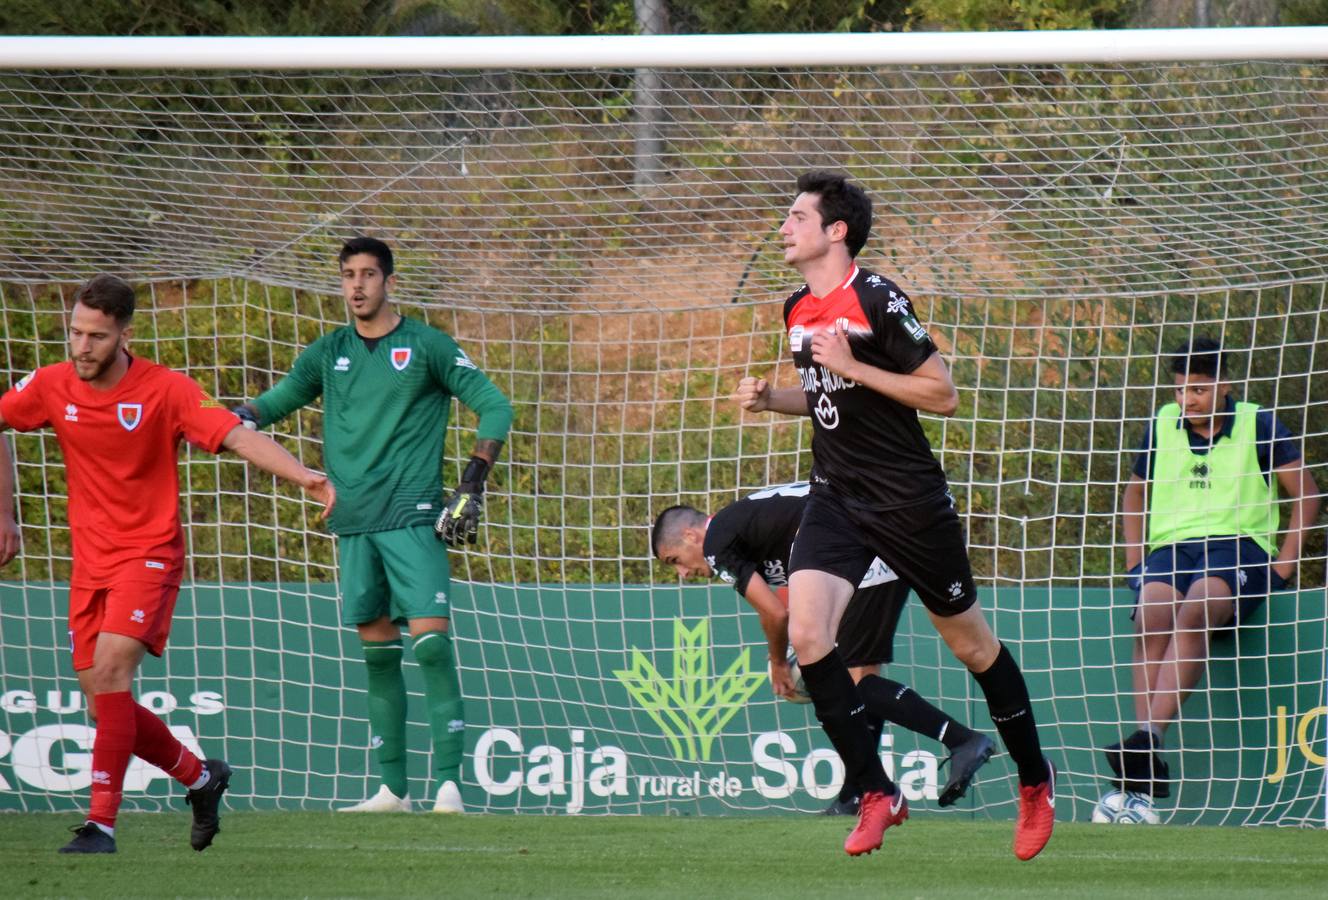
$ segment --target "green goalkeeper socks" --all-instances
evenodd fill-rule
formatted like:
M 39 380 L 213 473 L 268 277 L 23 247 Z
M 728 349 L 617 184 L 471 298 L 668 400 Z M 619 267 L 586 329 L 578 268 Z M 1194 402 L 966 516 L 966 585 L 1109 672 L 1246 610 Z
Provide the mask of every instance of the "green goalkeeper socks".
M 383 642 L 363 641 L 362 646 L 368 671 L 368 696 L 369 718 L 372 734 L 371 743 L 376 749 L 383 784 L 398 798 L 406 797 L 408 789 L 406 766 L 405 741 L 407 706 L 406 690 L 402 670 L 403 647 L 401 639 Z
M 437 785 L 449 780 L 460 784 L 460 770 L 463 756 L 464 732 L 463 705 L 451 637 L 448 632 L 432 631 L 415 636 L 413 645 L 415 656 L 424 680 L 434 752 L 434 770 Z

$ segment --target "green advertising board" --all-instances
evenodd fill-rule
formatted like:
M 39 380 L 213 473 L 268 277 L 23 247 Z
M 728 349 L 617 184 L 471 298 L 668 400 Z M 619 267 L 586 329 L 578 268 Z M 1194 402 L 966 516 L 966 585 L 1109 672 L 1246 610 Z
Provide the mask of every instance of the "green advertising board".
M 777 701 L 770 694 L 758 621 L 728 588 L 457 585 L 452 604 L 467 715 L 466 801 L 476 811 L 549 813 L 770 814 L 818 810 L 837 793 L 843 770 L 807 706 Z M 332 586 L 193 585 L 183 588 L 166 656 L 145 661 L 136 692 L 191 748 L 227 758 L 239 773 L 227 798 L 239 807 L 320 809 L 361 799 L 375 789 L 365 709 L 365 672 L 354 630 L 340 627 Z M 1325 824 L 1324 591 L 1276 595 L 1248 626 L 1214 640 L 1208 679 L 1188 701 L 1170 755 L 1180 790 L 1159 809 L 1170 822 Z M 1060 817 L 1084 820 L 1105 786 L 1100 748 L 1134 727 L 1128 662 L 1131 645 L 1126 592 L 1041 588 L 1002 589 L 984 602 L 1026 673 L 1045 747 L 1062 771 Z M 61 584 L 0 585 L 0 810 L 78 810 L 86 800 L 92 735 L 69 663 Z M 994 731 L 974 683 L 941 644 L 919 604 L 908 605 L 887 674 L 985 731 Z M 881 756 L 919 811 L 931 810 L 944 777 L 942 745 L 898 728 L 886 730 Z M 1002 754 L 991 762 L 956 814 L 1010 819 L 1015 813 L 1013 770 Z M 126 805 L 150 809 L 179 801 L 180 793 L 162 773 L 135 761 L 125 784 Z M 406 666 L 414 705 L 410 729 L 412 797 L 427 797 L 427 747 L 417 671 Z

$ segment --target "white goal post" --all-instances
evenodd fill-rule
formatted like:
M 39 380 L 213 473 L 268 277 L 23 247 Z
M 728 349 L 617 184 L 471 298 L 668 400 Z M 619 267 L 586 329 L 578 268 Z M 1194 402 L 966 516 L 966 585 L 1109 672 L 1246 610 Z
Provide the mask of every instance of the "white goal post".
M 793 383 L 779 305 L 796 280 L 772 239 L 798 173 L 815 167 L 847 171 L 873 194 L 877 222 L 861 260 L 907 287 L 961 390 L 957 416 L 923 421 L 963 512 L 984 607 L 1027 673 L 1046 749 L 1062 768 L 1065 816 L 1086 821 L 1106 782 L 1101 747 L 1133 729 L 1131 597 L 1122 584 L 1121 494 L 1145 425 L 1170 392 L 1169 351 L 1203 334 L 1236 351 L 1236 393 L 1276 411 L 1320 486 L 1328 482 L 1328 28 L 1023 33 L 464 38 L 0 38 L 0 324 L 8 384 L 65 355 L 63 310 L 70 284 L 112 270 L 143 286 L 134 342 L 140 353 L 187 371 L 228 403 L 252 397 L 284 374 L 298 349 L 345 320 L 333 260 L 342 240 L 360 232 L 385 238 L 398 254 L 400 304 L 452 334 L 514 402 L 518 418 L 493 482 L 480 545 L 453 556 L 455 630 L 468 716 L 465 792 L 473 809 L 602 813 L 814 811 L 834 794 L 841 770 L 808 709 L 772 699 L 757 618 L 727 586 L 684 585 L 651 559 L 647 533 L 655 512 L 680 501 L 713 510 L 752 491 L 807 476 L 810 432 L 804 423 L 740 414 L 728 395 L 745 373 Z M 232 460 L 189 451 L 182 479 L 191 568 L 167 656 L 146 666 L 139 693 L 180 735 L 220 751 L 250 774 L 229 798 L 252 807 L 315 808 L 362 799 L 374 781 L 356 636 L 337 624 L 335 545 L 299 498 Z M 1158 813 L 1176 823 L 1328 825 L 1325 546 L 1322 515 L 1308 536 L 1295 589 L 1274 595 L 1246 626 L 1213 640 L 1208 674 L 1185 704 L 1168 751 L 1177 785 Z M 88 782 L 89 732 L 64 651 L 63 592 L 70 560 L 58 446 L 43 435 L 15 436 L 24 555 L 0 573 L 0 810 L 75 809 Z M 984 702 L 912 603 L 886 673 L 991 734 Z M 943 747 L 895 727 L 881 750 L 918 808 L 932 812 Z M 1013 770 L 1002 755 L 984 770 L 962 809 L 978 817 L 1013 815 Z M 318 411 L 286 420 L 277 435 L 312 465 L 322 459 Z M 128 805 L 152 809 L 171 794 L 160 774 L 137 768 L 125 786 Z M 454 415 L 445 480 L 455 481 L 475 420 Z M 425 726 L 412 723 L 412 795 L 425 795 Z
M 351 67 L 369 70 L 452 69 L 707 68 L 833 66 L 1170 62 L 1275 59 L 1323 60 L 1327 54 L 1323 27 L 980 32 L 920 32 L 805 34 L 437 37 L 0 37 L 0 68 L 17 69 L 343 70 Z

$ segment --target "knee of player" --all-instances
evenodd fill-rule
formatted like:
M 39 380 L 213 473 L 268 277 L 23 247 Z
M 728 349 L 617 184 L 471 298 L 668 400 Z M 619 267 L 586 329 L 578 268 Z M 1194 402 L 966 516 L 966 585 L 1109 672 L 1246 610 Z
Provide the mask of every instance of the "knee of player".
M 791 616 L 788 631 L 789 641 L 799 658 L 818 659 L 826 654 L 834 645 L 834 641 L 826 623 L 807 617 Z
M 1213 577 L 1195 579 L 1186 593 L 1182 607 L 1207 602 L 1230 602 L 1232 595 L 1232 590 L 1224 579 Z
M 1184 599 L 1184 595 L 1174 587 L 1171 583 L 1163 581 L 1151 581 L 1143 584 L 1139 594 L 1139 602 L 1144 605 L 1172 605 Z
M 985 672 L 994 664 L 1001 651 L 1001 645 L 982 617 L 966 613 L 951 617 L 934 619 L 938 630 L 952 654 L 972 672 Z
M 1136 613 L 1136 629 L 1141 636 L 1157 635 L 1172 632 L 1175 623 L 1177 607 L 1168 601 L 1164 603 L 1141 603 L 1140 607 Z
M 1179 606 L 1176 617 L 1176 630 L 1188 632 L 1205 631 L 1225 622 L 1218 620 L 1229 618 L 1220 615 L 1221 610 L 1213 608 L 1218 604 L 1229 606 L 1230 598 L 1217 598 L 1216 604 L 1205 597 L 1188 599 Z
M 850 675 L 855 683 L 861 683 L 863 679 L 869 676 L 875 676 L 879 677 L 881 669 L 880 664 L 874 664 L 862 666 L 853 666 L 849 667 Z
M 454 656 L 450 632 L 438 630 L 421 633 L 413 637 L 413 650 L 417 663 L 423 666 L 452 666 L 454 662 Z
M 100 661 L 93 667 L 89 681 L 91 691 L 93 695 L 105 693 L 129 691 L 137 665 L 118 660 L 109 661 Z
M 994 664 L 999 653 L 999 643 L 993 645 L 976 637 L 966 637 L 953 641 L 949 644 L 952 654 L 972 672 L 985 672 Z

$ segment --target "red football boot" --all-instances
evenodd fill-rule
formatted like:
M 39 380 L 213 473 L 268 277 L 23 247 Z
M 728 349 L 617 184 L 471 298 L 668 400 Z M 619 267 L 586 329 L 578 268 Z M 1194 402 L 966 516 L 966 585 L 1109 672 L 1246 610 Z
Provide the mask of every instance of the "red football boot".
M 888 795 L 880 791 L 868 791 L 861 795 L 858 824 L 845 840 L 844 849 L 851 856 L 868 854 L 881 847 L 885 830 L 892 826 L 902 824 L 908 817 L 908 807 L 901 788 L 896 786 L 894 794 Z
M 1055 818 L 1055 799 L 1054 792 L 1055 770 L 1053 765 L 1047 760 L 1048 780 L 1038 785 L 1019 788 L 1020 804 L 1015 832 L 1014 849 L 1017 858 L 1025 861 L 1033 858 L 1045 847 L 1053 831 Z

